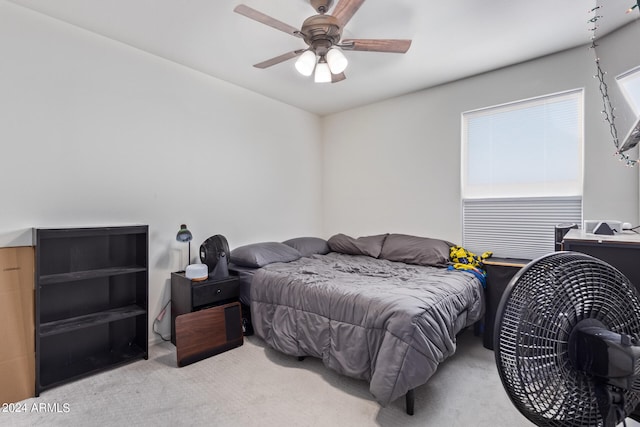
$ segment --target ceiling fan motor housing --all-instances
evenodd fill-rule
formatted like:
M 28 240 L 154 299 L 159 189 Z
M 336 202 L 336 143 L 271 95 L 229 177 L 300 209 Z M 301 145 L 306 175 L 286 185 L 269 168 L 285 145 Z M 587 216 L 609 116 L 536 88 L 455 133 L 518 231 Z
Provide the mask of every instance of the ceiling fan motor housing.
M 306 19 L 302 26 L 301 32 L 306 43 L 319 55 L 324 55 L 328 49 L 339 42 L 341 38 L 341 29 L 339 23 L 336 18 L 330 15 L 315 15 Z

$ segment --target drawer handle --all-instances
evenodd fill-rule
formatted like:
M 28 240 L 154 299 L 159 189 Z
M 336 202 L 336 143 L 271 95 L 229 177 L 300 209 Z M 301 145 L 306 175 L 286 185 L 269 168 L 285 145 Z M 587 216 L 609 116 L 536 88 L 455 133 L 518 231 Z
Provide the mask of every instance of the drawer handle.
M 221 289 L 217 289 L 216 293 L 218 294 L 221 293 Z

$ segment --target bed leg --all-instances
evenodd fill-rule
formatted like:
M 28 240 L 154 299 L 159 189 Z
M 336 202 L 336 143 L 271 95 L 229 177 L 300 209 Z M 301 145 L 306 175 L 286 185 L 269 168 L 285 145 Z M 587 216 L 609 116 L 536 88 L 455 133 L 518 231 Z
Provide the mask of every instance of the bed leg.
M 414 415 L 414 411 L 415 395 L 414 390 L 416 389 L 411 389 L 407 391 L 406 396 L 406 413 L 411 416 Z
M 305 356 L 299 356 L 297 357 L 298 361 L 303 361 L 305 358 Z
M 479 337 L 477 336 L 481 336 L 484 328 L 484 323 L 481 319 L 474 324 L 474 336 Z

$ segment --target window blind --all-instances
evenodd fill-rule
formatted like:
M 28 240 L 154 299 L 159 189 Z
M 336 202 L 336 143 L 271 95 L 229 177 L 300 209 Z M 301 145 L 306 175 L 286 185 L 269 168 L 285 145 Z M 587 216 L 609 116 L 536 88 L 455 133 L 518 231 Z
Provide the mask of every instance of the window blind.
M 492 251 L 495 256 L 533 259 L 553 251 L 555 243 L 555 225 L 562 223 L 582 223 L 583 109 L 583 90 L 572 90 L 463 113 L 462 118 L 462 166 L 461 173 L 463 213 L 463 246 L 476 253 Z
M 489 250 L 499 257 L 534 259 L 554 251 L 555 237 L 555 225 L 562 223 L 574 223 L 580 225 L 582 221 L 582 197 L 572 197 L 522 198 L 482 199 L 463 199 L 463 246 L 471 251 L 479 254 Z
M 461 177 L 463 198 L 534 197 L 567 196 L 582 195 L 583 90 L 574 90 L 463 113 L 462 118 L 462 164 Z

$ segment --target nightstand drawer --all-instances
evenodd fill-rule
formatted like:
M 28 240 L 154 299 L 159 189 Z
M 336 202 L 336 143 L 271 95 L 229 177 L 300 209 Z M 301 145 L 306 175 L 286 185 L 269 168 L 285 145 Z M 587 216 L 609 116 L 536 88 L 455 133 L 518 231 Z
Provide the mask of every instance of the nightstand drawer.
M 237 299 L 239 296 L 239 281 L 235 278 L 233 278 L 228 280 L 215 282 L 216 283 L 207 282 L 200 284 L 193 284 L 192 289 L 192 304 L 194 309 L 205 306 L 214 304 L 223 301 L 231 299 Z

